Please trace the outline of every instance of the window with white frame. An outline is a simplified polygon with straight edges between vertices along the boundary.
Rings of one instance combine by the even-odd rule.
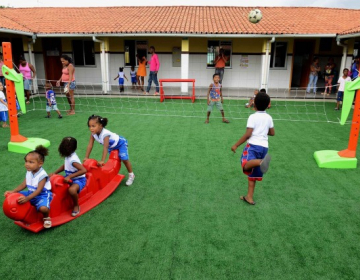
[[[210,40],[208,41],[207,52],[207,67],[215,67],[215,60],[219,53],[219,49],[223,49],[225,55],[228,59],[226,63],[225,62],[225,67],[231,67],[231,62],[232,46],[232,42],[230,41],[226,41]]]
[[[129,40],[125,40],[124,51],[124,56],[125,66],[138,66],[138,61],[136,57],[137,54],[139,54],[140,58],[144,56],[147,60],[148,48],[148,42],[146,41]]]
[[[271,46],[271,53],[270,68],[275,69],[286,69],[287,53],[287,42],[273,42]]]
[[[74,65],[77,66],[95,66],[95,59],[94,42],[89,40],[74,40],[72,41],[73,51],[73,55]]]

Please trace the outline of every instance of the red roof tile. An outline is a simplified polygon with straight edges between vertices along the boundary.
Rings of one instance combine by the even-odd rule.
[[[360,25],[357,26],[353,28],[347,29],[339,33],[341,34],[338,35],[344,35],[356,33],[360,33]]]
[[[262,21],[257,24],[253,24],[248,21],[248,14],[252,7],[206,7],[184,6],[173,6],[171,7],[107,7],[85,8],[12,8],[0,9],[0,28],[4,28],[44,34],[70,34],[135,33],[218,34],[335,34],[340,33],[344,30],[349,30],[359,28],[359,23],[348,19],[355,18],[360,18],[360,10],[323,8],[301,7],[259,7],[263,15]]]

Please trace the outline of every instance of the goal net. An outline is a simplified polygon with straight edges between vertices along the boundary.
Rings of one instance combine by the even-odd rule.
[[[182,92],[181,82],[164,84],[162,90],[165,95],[183,97],[175,99],[166,98],[160,103],[160,95],[154,95],[155,89],[153,84],[150,95],[143,94],[146,93],[135,86],[125,85],[123,93],[119,91],[119,86],[115,84],[111,85],[111,90],[104,95],[102,88],[102,84],[77,82],[74,93],[75,99],[75,112],[85,112],[91,114],[135,114],[144,115],[206,118],[207,108],[207,98],[208,88],[195,86],[195,102],[190,98],[193,94],[191,82],[189,83],[188,92]],[[323,95],[324,88],[318,88],[316,93],[306,93],[306,88],[281,89],[271,88],[267,91],[271,99],[271,108],[267,110],[275,120],[318,122],[339,122],[341,112],[334,110],[336,103],[336,92],[329,95]],[[254,88],[233,88],[224,86],[222,90],[225,117],[231,119],[247,119],[254,111],[252,107],[247,108],[246,104],[254,97]],[[33,95],[28,110],[46,110],[45,87],[46,79],[37,79],[38,93]],[[56,97],[58,108],[64,114],[69,108],[69,104],[65,94],[63,84],[59,87],[53,86]],[[222,118],[219,110],[214,106],[210,118]]]

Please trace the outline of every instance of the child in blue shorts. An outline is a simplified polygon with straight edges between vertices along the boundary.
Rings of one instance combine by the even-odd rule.
[[[5,196],[10,193],[18,192],[24,195],[17,200],[20,205],[29,201],[32,205],[36,207],[37,211],[42,212],[44,219],[44,228],[50,228],[52,224],[51,223],[51,218],[49,217],[50,207],[50,203],[52,199],[51,185],[49,177],[45,171],[42,166],[44,162],[45,158],[48,154],[48,149],[40,145],[41,146],[37,146],[35,150],[28,153],[25,157],[25,167],[27,171],[25,180],[17,187],[14,190],[5,192]],[[28,191],[22,191],[27,187]]]
[[[343,98],[345,87],[346,82],[351,81],[351,79],[348,75],[349,70],[346,68],[344,68],[343,72],[343,76],[338,78],[338,88],[337,99],[337,103],[335,109],[335,110],[339,110],[340,108],[340,102],[344,101],[343,100]]]
[[[103,151],[101,161],[97,162],[99,166],[103,166],[106,158],[107,153],[117,149],[119,156],[120,160],[123,162],[127,169],[129,174],[128,180],[126,181],[126,185],[129,186],[133,183],[135,176],[132,169],[132,166],[129,160],[128,149],[128,143],[126,139],[110,131],[105,128],[108,122],[108,118],[103,118],[100,116],[93,115],[88,118],[88,126],[91,134],[84,161],[88,159],[92,150],[94,142],[95,141],[103,145]]]
[[[125,68],[121,67],[119,69],[118,75],[113,79],[115,80],[119,78],[119,88],[120,92],[124,92],[124,80],[125,78],[128,82],[128,78],[126,77],[124,71],[123,73],[123,69]]]
[[[85,187],[86,183],[86,179],[85,174],[87,171],[83,165],[82,165],[80,160],[76,153],[77,145],[77,140],[72,137],[65,137],[60,144],[58,149],[60,156],[65,158],[65,163],[61,166],[51,175],[61,173],[59,172],[65,171],[65,176],[64,181],[70,185],[68,191],[73,201],[74,207],[71,215],[74,217],[80,213],[80,207],[78,203],[78,193]]]
[[[47,102],[46,106],[46,110],[47,114],[46,118],[50,118],[51,116],[50,112],[53,110],[57,112],[59,120],[60,118],[61,120],[62,116],[57,106],[56,97],[55,93],[52,89],[52,84],[49,82],[48,81],[45,85],[46,95]]]
[[[136,73],[135,68],[134,66],[131,66],[130,74],[132,86],[133,90],[136,87],[137,81]]]
[[[270,98],[265,92],[259,92],[256,96],[254,102],[255,113],[249,116],[247,123],[247,128],[245,134],[232,146],[231,150],[235,153],[237,148],[242,144],[247,141],[247,144],[244,148],[241,158],[241,164],[244,174],[248,175],[248,192],[246,196],[241,196],[240,199],[254,206],[255,204],[253,197],[256,181],[262,181],[263,174],[267,172],[271,158],[267,153],[268,151],[268,135],[273,136],[275,135],[274,124],[271,116],[265,112],[270,103]]]

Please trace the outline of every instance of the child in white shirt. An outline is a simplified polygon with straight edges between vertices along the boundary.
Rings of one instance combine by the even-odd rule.
[[[340,106],[340,102],[344,101],[343,100],[343,96],[345,87],[345,83],[348,81],[351,81],[351,78],[347,76],[349,71],[346,67],[343,71],[343,76],[338,78],[338,87],[337,100],[337,104],[335,108],[335,110],[339,110]]]
[[[268,151],[268,135],[273,136],[275,135],[274,124],[271,116],[265,112],[270,103],[270,98],[265,92],[259,92],[256,96],[254,102],[255,113],[249,116],[247,124],[247,128],[245,134],[232,146],[231,150],[235,153],[237,148],[242,144],[247,141],[247,144],[244,148],[241,158],[241,164],[244,174],[248,175],[248,192],[246,196],[241,196],[240,199],[254,206],[255,204],[253,197],[256,181],[261,181],[263,174],[267,172],[271,158],[267,153]]]

